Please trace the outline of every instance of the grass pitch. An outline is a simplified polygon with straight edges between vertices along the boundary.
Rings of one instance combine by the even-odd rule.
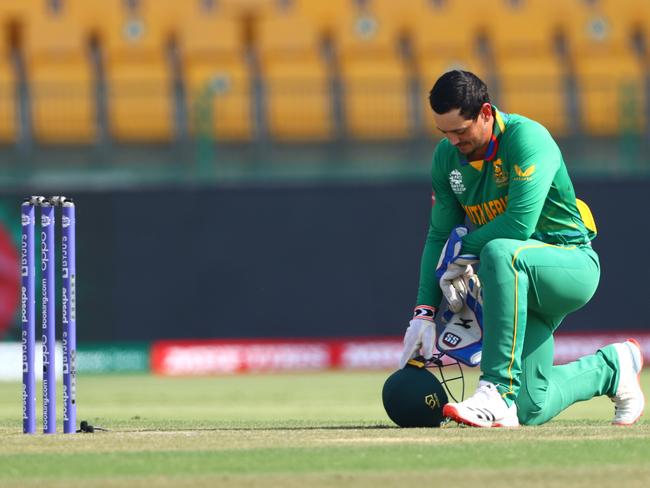
[[[53,487],[139,486],[188,487],[360,487],[424,485],[467,486],[517,485],[522,486],[650,486],[650,423],[643,421],[628,429],[609,425],[614,405],[605,397],[574,405],[552,422],[540,427],[485,430],[451,426],[441,429],[402,429],[392,426],[381,405],[381,387],[389,372],[325,373],[198,378],[163,378],[151,376],[87,376],[79,378],[79,418],[110,431],[70,436],[22,435],[20,384],[0,382],[0,487],[48,486]],[[650,391],[650,372],[642,377],[646,391]],[[477,377],[469,376],[468,387],[473,392]]]

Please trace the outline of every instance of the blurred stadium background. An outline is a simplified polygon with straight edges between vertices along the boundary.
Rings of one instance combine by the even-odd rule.
[[[604,265],[600,290],[590,305],[567,320],[564,360],[617,334],[648,330],[640,311],[647,300],[647,285],[627,286],[630,266],[639,277],[648,273],[648,263],[630,259],[650,236],[643,219],[650,182],[648,115],[650,111],[650,2],[643,0],[0,0],[0,220],[7,230],[2,262],[5,320],[0,369],[18,378],[17,268],[10,242],[19,240],[19,199],[33,193],[72,195],[78,203],[80,371],[153,369],[180,374],[251,369],[392,366],[415,297],[419,258],[428,220],[430,158],[438,138],[427,105],[427,92],[440,73],[458,67],[474,71],[487,81],[494,103],[504,111],[524,114],[545,124],[559,141],[579,195],[591,205],[601,232],[595,244]]]

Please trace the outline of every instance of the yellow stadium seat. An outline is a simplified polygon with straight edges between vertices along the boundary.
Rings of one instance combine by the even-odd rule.
[[[278,0],[140,0],[143,4],[140,10],[148,16],[155,16],[161,24],[179,27],[181,23],[188,19],[195,19],[197,15],[210,17],[215,14],[232,16],[241,19],[249,16],[255,18],[264,17],[274,10]]]
[[[170,15],[173,11],[164,6],[174,5],[174,0],[139,0],[138,8],[134,10],[127,8],[128,3],[121,0],[103,0],[109,6],[105,22],[107,35],[105,41],[107,53],[111,57],[120,57],[124,59],[142,59],[148,57],[158,57],[163,52],[173,33],[174,23]]]
[[[180,13],[182,21],[176,26],[179,47],[184,61],[209,58],[215,58],[230,59],[243,58],[244,48],[244,38],[243,25],[240,19],[221,9],[216,9],[212,11],[201,11],[199,0],[183,3],[183,7]]]
[[[628,12],[628,17],[633,23],[633,27],[640,30],[645,40],[647,46],[650,41],[650,3],[645,0],[632,0],[632,5]],[[650,50],[646,50],[646,55],[650,56]]]
[[[0,143],[4,143],[14,141],[16,137],[16,124],[15,81],[12,68],[0,44]]]
[[[38,2],[38,0],[0,0],[0,21],[5,22],[11,20],[25,23],[31,14],[31,12],[37,9],[42,9],[42,2]]]
[[[592,1],[586,0],[577,1],[553,0],[559,4],[559,8],[564,25],[569,28],[578,24],[578,29],[588,30],[589,26],[585,25],[585,20],[603,14],[616,20],[616,22],[628,26],[639,26],[650,19],[650,3],[645,0],[596,0]]]
[[[62,143],[74,143],[91,142],[95,139],[97,130],[96,117],[95,91],[88,67],[83,60],[79,59],[70,63],[62,62],[55,64],[39,64],[35,62],[32,66],[32,72],[30,76],[32,125],[35,138],[43,142]]]
[[[129,27],[134,28],[127,20],[142,21],[141,26],[159,32],[170,34],[180,19],[179,15],[180,7],[190,0],[179,1],[175,0],[138,0],[130,4],[125,0],[61,0],[63,12],[73,18],[77,24],[92,35],[97,37],[104,48],[114,51],[120,47],[119,39],[126,41],[128,37],[127,31]],[[147,47],[155,50],[158,33],[150,33],[145,36],[141,36],[135,44],[141,49]],[[37,1],[42,4],[42,0],[28,0]],[[133,4],[133,8],[128,7]]]
[[[236,15],[251,14],[255,16],[262,16],[272,12],[279,0],[208,0],[207,2],[204,0],[196,0],[205,3],[208,5],[216,5],[223,10]]]
[[[626,131],[641,131],[645,126],[645,111],[641,108],[645,102],[643,67],[638,55],[634,50],[632,40],[635,30],[636,21],[633,15],[635,3],[629,0],[621,0],[617,2],[582,3],[572,11],[571,22],[567,22],[567,35],[577,87],[581,124],[583,130],[592,135],[611,135]],[[636,9],[637,15],[641,16],[641,11]]]
[[[314,24],[319,32],[333,33],[341,19],[357,8],[355,0],[295,0],[295,6],[299,13],[310,19]]]
[[[431,56],[463,57],[476,55],[478,37],[490,28],[489,18],[479,0],[452,0],[441,2],[436,2],[425,0],[420,0],[422,6],[415,11],[412,27],[412,37],[416,55],[420,60]]]
[[[120,6],[114,2],[105,0],[64,0],[61,4],[65,15],[73,19],[75,23],[86,31],[105,40],[107,36],[107,30],[111,28],[111,23],[107,21]]]
[[[225,9],[220,5],[207,11],[199,0],[191,2],[184,2],[180,14],[183,20],[178,27],[178,43],[182,60],[183,78],[185,82],[191,129],[194,133],[210,131],[210,135],[219,139],[228,139],[237,140],[250,138],[252,132],[250,91],[250,77],[244,56],[244,38],[243,25],[239,18],[233,16],[231,11]],[[206,127],[208,123],[213,127]]]
[[[0,43],[0,144],[5,144],[15,141],[17,135],[16,90],[16,82],[14,68],[11,60],[8,31],[4,29],[12,22],[17,22],[21,17],[26,3],[21,0],[9,0],[0,6]]]
[[[276,60],[266,66],[264,72],[265,76],[267,120],[270,133],[274,138],[284,140],[315,139],[325,139],[332,136],[333,122],[332,106],[327,74],[321,60],[313,57],[309,57],[297,62],[286,60]]]
[[[590,8],[584,7],[575,11],[566,26],[570,51],[575,57],[598,56],[609,56],[628,55],[632,53],[632,43],[633,27],[626,18],[613,8],[603,8],[599,3],[594,7]]]
[[[486,11],[473,0],[452,0],[441,2],[435,2],[428,0],[417,0],[418,5],[410,28],[421,95],[419,99],[423,105],[423,118],[425,130],[430,134],[438,135],[428,102],[428,94],[436,80],[445,72],[455,69],[459,69],[471,71],[486,81],[485,77],[487,71],[478,51],[478,38],[484,31],[483,19],[477,13]]]
[[[387,19],[402,32],[409,32],[421,11],[432,8],[427,4],[431,0],[369,0],[364,4],[367,11],[371,12],[380,19]]]
[[[30,88],[31,113],[34,136],[42,142],[63,143],[93,141],[96,135],[96,118],[94,82],[86,43],[87,39],[86,32],[63,11],[56,13],[44,10],[33,12],[25,28],[24,48],[26,64],[26,70]]]
[[[161,142],[170,140],[172,136],[173,124],[173,118],[171,84],[168,67],[162,62],[158,63],[152,61],[128,64],[120,64],[116,63],[111,67],[108,77],[108,111],[111,135],[117,140],[128,142],[132,141],[151,142]]]
[[[576,67],[576,76],[582,127],[587,133],[594,135],[613,135],[625,132],[640,132],[646,127],[645,110],[645,77],[641,66],[634,58],[618,56],[607,58],[583,58]]]
[[[558,12],[562,9],[561,1],[555,0],[490,0],[491,18],[495,26],[486,33],[494,54],[495,70],[500,82],[499,108],[507,112],[518,113],[540,122],[555,134],[565,133],[568,128],[566,113],[566,92],[564,85],[566,75],[560,55],[557,48],[557,40],[562,28],[561,16]]]
[[[316,27],[310,19],[296,12],[280,12],[261,20],[258,27],[258,47],[261,71],[265,88],[267,121],[271,135],[278,139],[323,139],[332,136],[332,125],[331,101],[327,68],[320,52],[320,40]]]
[[[513,14],[516,15],[525,15],[529,12],[534,12],[537,17],[525,24],[530,30],[527,37],[531,36],[536,37],[540,33],[534,32],[537,28],[537,24],[541,20],[545,23],[549,22],[557,27],[561,32],[566,30],[569,24],[574,23],[573,18],[583,12],[586,4],[592,0],[489,0],[501,3],[495,10],[495,22],[499,17],[499,12],[504,10],[512,12],[522,11],[523,14]],[[514,27],[518,30],[521,26],[518,25]],[[511,26],[507,24],[506,28]]]
[[[408,100],[408,80],[406,71],[400,60],[387,57],[382,60],[375,60],[371,62],[359,62],[347,65],[341,72],[343,84],[345,120],[348,134],[352,137],[362,139],[397,139],[407,137],[410,133],[410,114]]]
[[[645,40],[646,47],[646,56],[650,58],[650,49],[647,48],[650,43],[650,3],[646,0],[627,0],[623,2],[616,2],[616,5],[622,8],[624,18],[627,23],[632,26],[632,30],[640,32]]]
[[[548,7],[549,0],[522,0],[514,3],[510,0],[491,0],[490,3],[492,7],[490,15],[494,28],[488,30],[486,34],[490,42],[494,55],[497,59],[519,57],[525,56],[533,59],[538,56],[545,56],[556,55],[556,40],[561,26],[559,20]]]
[[[374,57],[394,57],[398,56],[399,42],[399,30],[389,19],[377,17],[374,13],[358,11],[341,19],[337,33],[336,44],[339,57],[345,60],[352,59]]]
[[[306,54],[319,53],[321,46],[321,35],[318,31],[312,19],[295,10],[289,11],[277,10],[273,16],[260,19],[257,25],[257,49],[259,56],[262,60],[275,59],[283,59],[294,56],[302,56]]]
[[[497,101],[500,109],[506,112],[517,113],[535,120],[541,123],[555,135],[561,135],[567,132],[568,128],[566,91],[564,85],[566,75],[557,59],[551,56],[538,56],[534,59],[516,58],[502,59],[497,67],[500,81],[500,95]]]
[[[107,20],[106,39],[106,77],[108,89],[108,108],[110,131],[115,139],[123,141],[166,141],[172,138],[174,123],[171,67],[168,60],[167,46],[171,35],[170,27],[149,12],[145,7],[152,4],[142,3],[142,10],[131,12],[125,8],[125,3],[118,0],[105,0],[110,2],[111,10]]]
[[[648,47],[650,40],[650,3],[646,0],[614,0],[604,1],[602,0],[584,9],[582,13],[583,17],[588,16],[592,19],[602,17],[606,20],[613,19],[615,25],[605,22],[605,33],[610,36],[614,35],[621,38],[619,42],[624,45],[624,50],[631,50],[631,42],[628,40],[633,36],[640,34],[643,36],[646,48],[645,52],[646,56],[650,57],[650,51]]]
[[[380,20],[371,14],[355,12],[340,19],[336,33],[336,41],[343,92],[345,121],[348,134],[354,138],[369,139],[403,138],[409,135],[411,130],[411,119],[409,107],[409,75],[407,67],[398,50],[399,40],[399,29],[384,18]]]

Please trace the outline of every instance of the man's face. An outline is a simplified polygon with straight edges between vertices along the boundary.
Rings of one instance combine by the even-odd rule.
[[[485,151],[490,140],[492,129],[492,124],[493,118],[491,105],[486,103],[483,106],[476,119],[466,119],[460,115],[460,109],[454,109],[444,114],[439,114],[433,111],[434,120],[437,127],[441,132],[459,151],[470,159],[482,159],[481,153]]]

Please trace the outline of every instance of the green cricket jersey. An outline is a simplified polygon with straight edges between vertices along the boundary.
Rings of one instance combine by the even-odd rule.
[[[596,228],[587,205],[577,199],[559,148],[547,130],[538,123],[519,115],[501,113],[493,106],[495,119],[492,137],[484,160],[469,161],[445,138],[438,144],[433,157],[432,174],[433,204],[429,229],[421,263],[417,305],[439,306],[442,296],[434,273],[443,246],[453,228],[464,223],[466,216],[473,228],[463,239],[462,253],[479,255],[485,243],[497,238],[505,238],[521,240],[534,239],[547,243],[561,245],[586,244],[596,236]]]

